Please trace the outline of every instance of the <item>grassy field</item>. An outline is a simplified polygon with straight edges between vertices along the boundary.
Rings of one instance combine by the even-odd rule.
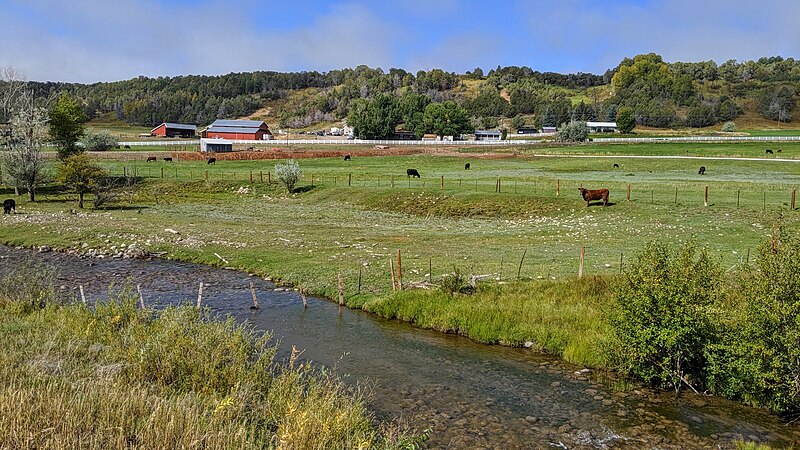
[[[581,247],[586,251],[584,274],[609,277],[619,273],[620,265],[651,240],[658,239],[677,244],[694,239],[731,270],[747,262],[748,255],[778,221],[797,231],[799,212],[789,210],[790,192],[800,184],[800,164],[763,160],[755,161],[612,158],[510,157],[510,153],[499,157],[413,155],[409,156],[358,158],[346,163],[339,158],[300,159],[304,173],[299,192],[289,195],[276,183],[268,184],[276,161],[221,161],[210,167],[203,162],[147,163],[100,160],[113,175],[134,172],[144,179],[115,209],[70,213],[74,196],[54,190],[42,193],[40,202],[29,204],[20,199],[19,215],[2,217],[0,241],[11,244],[93,249],[112,255],[132,244],[167,257],[248,270],[308,289],[334,299],[337,274],[344,275],[347,304],[445,331],[462,333],[480,341],[520,345],[526,341],[577,363],[598,364],[597,352],[588,348],[585,340],[604,333],[598,310],[606,293],[582,294],[571,282],[577,274]],[[488,275],[477,295],[458,301],[443,301],[438,294],[392,294],[389,263],[400,249],[405,282],[437,281],[457,269],[465,274]],[[625,146],[584,146],[581,151],[657,154],[686,152],[680,144],[636,145]],[[612,206],[586,208],[577,187],[609,187]],[[690,148],[707,153],[735,154],[756,151],[752,145],[721,145]],[[422,179],[406,179],[405,168],[419,169]],[[784,146],[785,155],[800,153],[800,145]],[[550,306],[558,296],[564,303],[561,309]],[[705,185],[709,190],[709,206],[703,205]],[[707,166],[706,176],[696,174],[700,164]],[[571,323],[556,332],[553,324]],[[631,202],[626,200],[627,185],[631,185]],[[501,193],[496,193],[497,177],[501,178]],[[464,171],[464,162],[472,163],[472,170]]]
[[[0,447],[9,448],[159,449],[164,448],[285,448],[308,449],[335,448],[416,448],[417,442],[391,424],[378,424],[368,411],[362,391],[347,388],[329,374],[302,364],[273,362],[276,349],[268,335],[260,335],[230,319],[221,321],[191,307],[172,308],[158,312],[138,308],[132,294],[123,292],[91,309],[81,304],[66,304],[53,291],[56,280],[48,269],[33,265],[0,275],[0,337],[5,344],[0,362]]]

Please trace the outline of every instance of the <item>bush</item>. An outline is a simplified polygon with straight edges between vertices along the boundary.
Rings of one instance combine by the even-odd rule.
[[[567,124],[563,124],[556,134],[556,139],[560,141],[569,142],[582,142],[587,139],[589,132],[588,128],[585,122],[579,121],[572,121]]]
[[[636,118],[633,112],[630,108],[624,107],[619,109],[616,115],[616,121],[619,131],[624,134],[630,133],[634,128],[636,124]]]
[[[289,159],[282,163],[276,164],[275,169],[276,179],[286,187],[288,193],[292,193],[296,184],[302,175],[302,171],[298,163],[294,160]]]
[[[54,303],[56,296],[54,286],[57,279],[57,273],[54,267],[41,264],[32,259],[25,259],[17,264],[10,266],[0,277],[0,308],[9,306],[24,313],[30,312],[36,309],[44,308],[49,303]]]
[[[800,331],[800,237],[777,228],[770,239],[761,244],[755,266],[742,279],[739,291],[744,305],[738,319],[729,325],[729,338],[712,368],[714,388],[729,397],[742,399],[751,404],[767,408],[776,413],[788,414],[800,412]]]
[[[724,123],[721,129],[722,132],[735,132],[736,130],[736,126],[734,122],[730,121]]]
[[[712,125],[717,122],[716,116],[712,107],[707,105],[701,105],[690,108],[687,113],[686,122],[687,127],[699,128]]]
[[[447,294],[464,293],[472,293],[474,290],[468,283],[466,276],[461,273],[460,269],[454,267],[454,272],[451,274],[445,274],[442,278],[440,285],[440,289]]]
[[[625,372],[654,384],[671,387],[679,392],[683,384],[695,385],[702,380],[706,361],[704,356],[708,347],[715,342],[716,337],[710,310],[720,295],[722,272],[718,265],[710,260],[705,249],[697,253],[693,244],[687,244],[676,252],[663,244],[657,242],[648,244],[631,265],[626,266],[624,277],[614,296],[616,310],[612,313],[611,322],[617,348],[610,352],[612,362]]]
[[[88,151],[107,151],[117,146],[119,141],[108,131],[99,131],[101,132],[87,134],[83,141],[84,148]]]

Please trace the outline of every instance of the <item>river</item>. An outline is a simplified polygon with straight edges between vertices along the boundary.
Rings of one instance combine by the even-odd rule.
[[[573,449],[639,449],[734,448],[734,440],[768,442],[779,449],[800,442],[800,425],[788,425],[770,415],[727,400],[690,394],[675,395],[643,389],[616,392],[595,373],[579,373],[581,368],[529,350],[477,344],[465,338],[415,328],[407,324],[381,319],[365,312],[341,308],[332,302],[309,297],[307,310],[296,292],[275,287],[271,282],[241,272],[165,260],[90,259],[58,253],[42,253],[0,246],[0,271],[25,258],[34,258],[59,268],[59,289],[75,294],[81,284],[90,303],[107,298],[109,285],[140,284],[146,304],[158,306],[196,302],[199,281],[204,283],[203,304],[219,314],[230,315],[273,333],[284,354],[293,346],[303,351],[302,358],[333,368],[345,382],[371,385],[371,407],[380,419],[405,420],[419,430],[431,428],[427,448],[488,449],[568,448]],[[249,283],[255,283],[261,308],[253,311]]]

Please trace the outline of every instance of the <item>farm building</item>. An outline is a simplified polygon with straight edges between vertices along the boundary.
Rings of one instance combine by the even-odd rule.
[[[493,141],[501,139],[501,132],[497,130],[477,130],[474,132],[475,140],[480,141]]]
[[[604,132],[613,132],[617,131],[617,126],[616,122],[594,122],[590,121],[586,122],[589,132],[595,133]]]
[[[266,123],[262,121],[234,120],[216,120],[205,130],[201,133],[203,138],[218,138],[236,140],[267,140],[272,139],[272,135]]]
[[[517,134],[524,135],[538,134],[538,130],[536,128],[530,127],[524,127],[517,129]]]
[[[201,152],[229,152],[233,151],[233,143],[229,140],[218,138],[200,138],[200,148]]]
[[[417,140],[416,133],[410,131],[398,130],[393,133],[392,138],[394,140]]]
[[[421,140],[424,141],[438,141],[442,139],[438,136],[438,135],[430,133],[423,135]]]
[[[556,133],[557,129],[555,126],[543,126],[542,129],[542,133]]]
[[[191,138],[195,136],[197,129],[195,125],[172,123],[163,123],[151,130],[150,134],[154,136],[172,137]]]

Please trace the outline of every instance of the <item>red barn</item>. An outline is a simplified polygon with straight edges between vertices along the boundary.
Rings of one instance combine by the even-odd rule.
[[[262,140],[271,139],[272,135],[266,123],[262,121],[234,120],[215,120],[202,134],[204,138],[218,138],[234,140]]]
[[[191,138],[195,136],[197,127],[194,125],[171,123],[163,123],[151,130],[151,135],[155,136],[172,137]]]

